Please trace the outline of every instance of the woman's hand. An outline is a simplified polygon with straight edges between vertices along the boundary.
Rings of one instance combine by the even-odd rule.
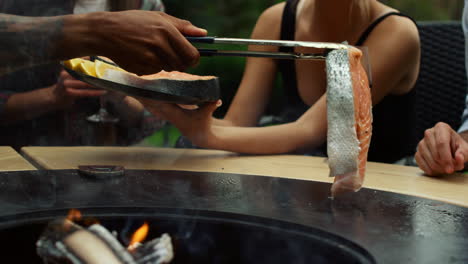
[[[425,131],[425,136],[418,145],[417,152],[415,156],[418,165],[426,174],[434,176],[442,174],[448,174],[464,169],[464,163],[468,161],[468,143],[447,124],[440,122],[432,128]]]
[[[93,87],[81,81],[76,80],[69,74],[66,71],[62,70],[56,84],[50,87],[50,95],[54,103],[57,107],[62,109],[71,107],[74,103],[76,99],[88,97],[97,97],[101,96],[107,92],[103,90],[92,89]]]
[[[155,115],[170,122],[180,130],[182,134],[191,140],[195,145],[203,147],[209,147],[210,138],[213,136],[212,131],[212,118],[213,112],[222,104],[221,100],[214,102],[207,103],[197,109],[193,110],[184,109],[176,104],[157,101],[144,98],[139,98],[140,102],[142,102],[146,109]]]

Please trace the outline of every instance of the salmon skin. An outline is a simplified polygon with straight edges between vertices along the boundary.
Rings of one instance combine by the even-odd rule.
[[[335,50],[329,53],[326,60],[327,82],[327,120],[328,124],[327,137],[327,145],[328,161],[330,169],[330,176],[335,178],[331,190],[332,198],[343,193],[358,191],[362,186],[364,179],[368,153],[372,132],[372,109],[371,96],[368,79],[364,69],[360,62],[362,55],[361,51],[351,46],[349,49]]]

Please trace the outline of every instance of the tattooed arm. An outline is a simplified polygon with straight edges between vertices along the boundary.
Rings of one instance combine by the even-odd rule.
[[[52,53],[53,49],[53,45],[59,38],[63,29],[63,17],[40,18],[16,16],[12,15],[0,14],[0,74],[8,73],[21,68],[48,62],[58,59]]]
[[[121,12],[99,12],[77,15],[71,15],[52,17],[28,17],[0,14],[0,75],[22,68],[49,62],[90,55],[103,55],[109,57],[125,69],[137,73],[152,73],[162,70],[182,70],[197,63],[199,58],[199,52],[185,39],[184,35],[199,36],[206,36],[206,31],[196,27],[187,21],[176,18],[161,12],[156,12],[133,10]]]

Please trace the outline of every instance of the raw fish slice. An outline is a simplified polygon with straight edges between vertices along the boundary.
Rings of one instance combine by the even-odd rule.
[[[333,197],[342,193],[358,191],[362,186],[364,179],[368,153],[372,131],[372,110],[371,95],[367,76],[360,62],[362,54],[360,50],[351,47],[347,50],[336,50],[329,53],[326,60],[327,76],[327,113],[328,125],[327,146],[328,158],[330,170],[330,176],[335,178],[331,191]]]
[[[214,76],[204,76],[194,75],[182,72],[175,71],[167,72],[163,70],[159,72],[154,74],[140,76],[140,78],[147,79],[147,80],[160,79],[164,79],[183,80],[209,80],[217,78]]]
[[[219,82],[217,77],[213,76],[201,76],[175,71],[170,72],[162,71],[155,74],[140,76],[132,73],[108,69],[105,72],[101,79],[124,85],[116,88],[129,95],[143,97],[157,100],[170,101],[185,104],[197,104],[212,101],[216,101],[220,98],[219,91]]]

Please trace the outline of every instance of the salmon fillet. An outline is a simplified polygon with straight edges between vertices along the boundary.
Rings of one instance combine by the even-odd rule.
[[[103,74],[101,79],[111,81],[106,88],[122,92],[128,95],[137,97],[148,98],[156,100],[172,102],[185,105],[198,105],[205,102],[213,102],[218,100],[220,96],[219,85],[219,81],[217,77],[213,76],[201,76],[175,71],[168,72],[164,71],[149,75],[139,76],[129,72],[107,69]],[[195,106],[190,106],[189,109],[195,109]]]
[[[215,76],[204,76],[194,75],[182,72],[175,71],[167,72],[163,70],[155,74],[139,76],[141,77],[139,78],[148,79],[146,80],[163,79],[186,80],[208,80],[216,78]]]
[[[361,187],[364,180],[367,158],[372,132],[372,107],[371,96],[368,79],[365,71],[361,63],[362,54],[360,50],[351,47],[347,50],[336,50],[329,53],[326,60],[327,74],[327,119],[328,123],[327,148],[330,171],[330,176],[335,178],[331,189],[332,197],[348,192],[357,192]]]
[[[195,75],[177,71],[173,71],[169,72],[163,70],[157,73],[146,75],[139,76],[133,73],[108,69],[101,78],[112,81],[116,81],[121,83],[125,83],[141,85],[150,84],[156,80],[164,80],[180,82],[189,81],[209,81],[213,80],[217,78],[216,76],[203,76]]]

